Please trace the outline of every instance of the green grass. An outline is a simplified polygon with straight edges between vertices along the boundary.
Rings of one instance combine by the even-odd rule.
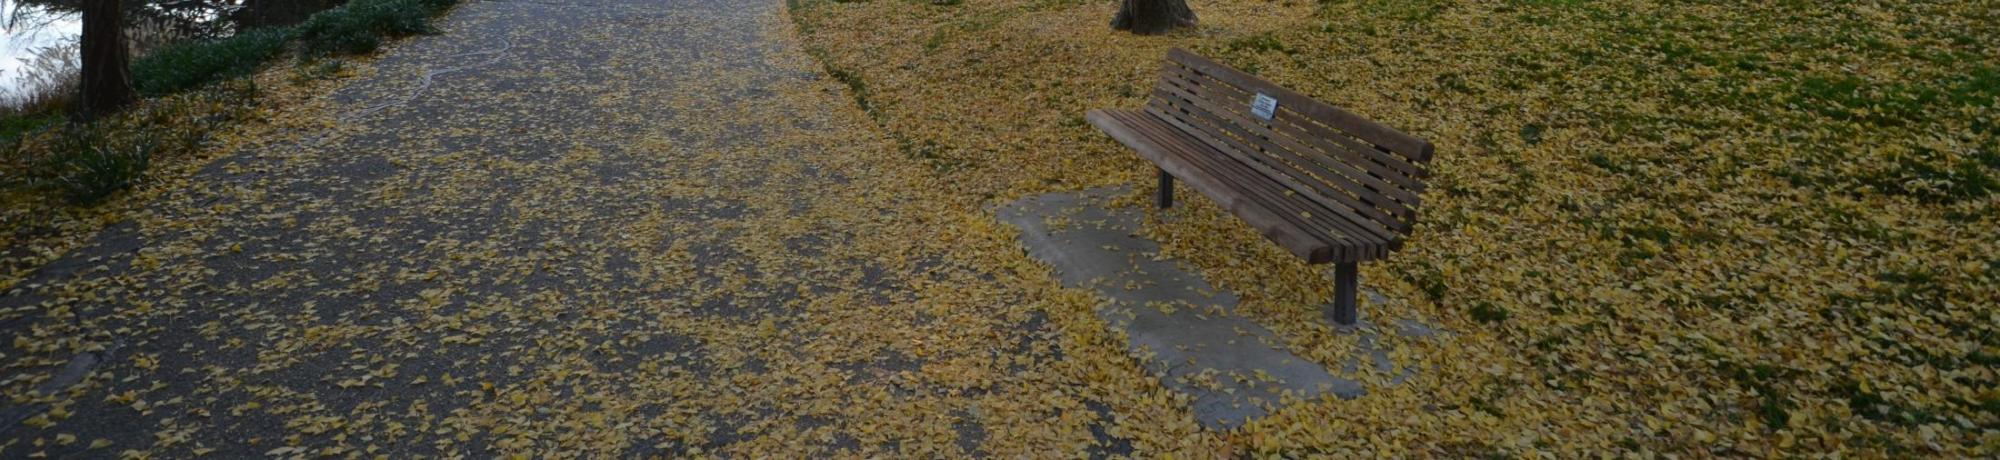
[[[1505,321],[1510,317],[1510,313],[1502,307],[1497,306],[1488,302],[1480,302],[1473,307],[1469,312],[1471,317],[1480,322],[1490,324],[1497,324]]]
[[[1272,33],[1263,33],[1230,41],[1226,46],[1229,51],[1249,50],[1255,52],[1280,52],[1289,54],[1293,52]]]
[[[62,119],[61,114],[49,113],[41,113],[39,114],[28,114],[0,116],[0,145],[3,145],[28,133]]]
[[[64,135],[62,150],[72,154],[55,157],[48,166],[48,185],[58,190],[72,202],[87,206],[99,203],[121,191],[131,187],[143,179],[159,143],[152,135],[145,135],[129,141],[113,142],[100,130],[90,127],[79,127]]]
[[[1447,7],[1447,3],[1435,0],[1360,0],[1363,10],[1375,16],[1394,19],[1403,22],[1419,23],[1431,21]]]

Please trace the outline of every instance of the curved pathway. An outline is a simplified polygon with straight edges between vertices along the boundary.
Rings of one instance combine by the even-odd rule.
[[[1100,386],[1085,382],[1094,371],[1064,361],[1049,323],[1006,272],[954,257],[938,238],[930,205],[909,200],[908,178],[927,173],[901,155],[791,41],[780,6],[767,2],[595,0],[472,2],[451,13],[440,34],[400,44],[335,97],[340,127],[230,154],[206,168],[185,193],[172,193],[0,298],[0,328],[18,339],[0,360],[9,426],[0,435],[0,457],[126,454],[159,457],[503,455],[758,453],[964,455],[1126,451]]]

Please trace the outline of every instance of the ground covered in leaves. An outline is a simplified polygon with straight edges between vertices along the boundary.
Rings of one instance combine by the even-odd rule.
[[[12,338],[4,356],[8,427],[0,447],[6,455],[259,456],[746,453],[968,455],[1132,451],[1132,423],[1194,437],[1192,419],[1121,354],[1065,352],[1079,340],[1096,340],[1090,349],[1118,350],[1095,325],[1065,325],[1041,311],[1088,311],[1089,296],[1060,291],[995,221],[927,198],[948,182],[905,160],[791,38],[779,4],[609,2],[483,2],[463,6],[432,36],[393,50],[362,77],[329,96],[290,102],[266,133],[234,140],[233,149],[180,183],[147,186],[125,220],[18,282],[0,301],[0,317]]]
[[[1870,456],[1981,455],[1997,448],[1995,278],[1995,14],[1971,2],[1889,7],[1721,6],[1640,2],[1192,2],[1204,26],[1161,39],[1111,33],[1112,4],[1058,1],[726,3],[595,0],[469,2],[439,24],[444,34],[399,44],[332,94],[297,88],[179,180],[146,186],[93,222],[119,222],[76,245],[35,246],[38,267],[5,280],[0,325],[12,339],[0,354],[0,455],[253,456],[729,454],[987,456],[1314,454],[1564,456],[1618,450],[1745,456],[1847,450]],[[1449,330],[1452,340],[1397,342],[1395,359],[1420,375],[1402,386],[1365,373],[1366,397],[1298,402],[1233,433],[1202,432],[1179,395],[1159,387],[1093,313],[1100,299],[1060,287],[993,215],[992,205],[1032,193],[1149,183],[1151,168],[1081,122],[1084,109],[1138,105],[1167,46],[1185,46],[1433,140],[1440,152],[1422,226],[1404,252],[1363,272],[1391,300],[1362,307],[1368,320],[1416,319]],[[1287,339],[1293,352],[1334,368],[1357,344],[1320,320],[1330,283],[1199,198],[1148,223],[1167,251],[1245,298],[1241,310]]]
[[[1152,168],[1081,120],[1086,109],[1141,106],[1166,48],[1181,46],[1434,141],[1439,155],[1419,228],[1403,253],[1363,268],[1365,282],[1390,294],[1389,305],[1364,305],[1364,316],[1427,320],[1461,335],[1449,343],[1411,345],[1403,356],[1427,371],[1417,382],[1354,400],[1302,405],[1215,442],[1265,452],[1373,451],[1461,456],[1644,450],[1706,455],[1763,455],[1844,450],[1869,456],[1992,455],[2000,446],[2000,335],[2000,209],[2000,12],[1984,2],[1796,2],[1328,0],[1322,2],[1193,0],[1202,26],[1165,37],[1136,37],[1108,30],[1115,2],[1016,0],[951,2],[797,0],[791,5],[800,33],[909,158],[931,164],[961,196],[1007,197],[1104,185],[1148,186]],[[1301,353],[1329,363],[1353,338],[1329,335],[1313,308],[1330,294],[1325,274],[1297,263],[1210,204],[1198,199],[1149,226],[1171,255],[1198,264],[1218,284],[1246,294],[1245,310],[1288,337]],[[1148,432],[1148,447],[1174,445]]]

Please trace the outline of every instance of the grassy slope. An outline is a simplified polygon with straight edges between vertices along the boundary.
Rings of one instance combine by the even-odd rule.
[[[1462,454],[1548,449],[1639,449],[1730,454],[1847,449],[1883,454],[1992,452],[2000,442],[2000,394],[1992,368],[2000,353],[1992,305],[2000,304],[2000,140],[2000,59],[1995,10],[1964,1],[1885,6],[1776,2],[1754,6],[1656,1],[1193,1],[1203,27],[1164,38],[1132,37],[1107,30],[1113,2],[999,0],[946,6],[903,0],[845,3],[798,0],[792,10],[803,38],[911,156],[932,164],[969,208],[1032,192],[1148,183],[1149,167],[1081,121],[1085,109],[1140,105],[1164,49],[1184,46],[1435,141],[1440,152],[1420,228],[1404,253],[1364,268],[1365,281],[1398,300],[1363,310],[1378,319],[1416,317],[1462,333],[1447,343],[1418,343],[1404,360],[1432,368],[1425,380],[1358,401],[1301,405],[1226,440],[1242,448],[1307,451],[1360,447],[1373,435],[1395,448]],[[1291,339],[1300,352],[1332,364],[1355,339],[1329,333],[1309,307],[1327,299],[1330,283],[1200,199],[1152,229],[1173,254],[1248,297],[1247,311]]]

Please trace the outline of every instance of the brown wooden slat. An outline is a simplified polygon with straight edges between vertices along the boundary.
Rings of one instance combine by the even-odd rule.
[[[1356,214],[1365,211],[1359,210],[1351,203],[1352,197],[1336,193],[1331,197],[1318,193],[1308,185],[1274,173],[1269,166],[1257,162],[1253,159],[1244,158],[1240,150],[1247,147],[1231,139],[1222,139],[1200,127],[1174,117],[1169,111],[1178,109],[1170,107],[1160,108],[1157,103],[1146,108],[1148,112],[1160,118],[1210,151],[1229,161],[1231,165],[1241,164],[1240,168],[1253,176],[1243,179],[1275,183],[1284,193],[1285,200],[1307,202],[1320,210],[1319,215],[1327,215],[1335,221],[1334,225],[1341,229],[1341,233],[1360,237],[1373,242],[1386,242],[1394,233],[1383,228],[1370,217]]]
[[[1359,200],[1337,187],[1329,187],[1315,181],[1308,182],[1295,179],[1269,177],[1276,174],[1268,164],[1256,163],[1256,159],[1249,158],[1240,151],[1251,147],[1242,143],[1241,139],[1223,139],[1206,127],[1198,126],[1187,120],[1174,119],[1169,115],[1161,115],[1170,123],[1207,144],[1212,150],[1225,151],[1224,155],[1235,161],[1246,163],[1246,167],[1265,176],[1265,181],[1277,182],[1292,190],[1293,199],[1313,202],[1321,208],[1325,208],[1341,218],[1349,232],[1363,232],[1380,240],[1389,240],[1396,231],[1381,221],[1386,218],[1379,209],[1354,204]],[[1161,110],[1149,106],[1149,111]]]
[[[1310,222],[1314,227],[1329,235],[1336,235],[1344,241],[1349,241],[1364,247],[1365,251],[1357,256],[1361,259],[1371,259],[1383,254],[1378,252],[1384,245],[1393,244],[1384,238],[1380,230],[1372,230],[1341,214],[1346,210],[1326,207],[1269,178],[1266,173],[1259,171],[1236,159],[1216,151],[1216,147],[1196,136],[1191,136],[1178,126],[1169,126],[1176,131],[1174,135],[1198,146],[1201,155],[1191,155],[1196,163],[1208,168],[1224,171],[1230,179],[1260,185],[1251,189],[1259,190],[1258,196],[1266,202],[1268,206],[1281,209],[1286,216],[1298,216],[1297,220]],[[1181,123],[1174,120],[1167,120],[1170,125]],[[1311,217],[1304,217],[1303,213],[1310,213]]]
[[[1370,159],[1404,175],[1417,179],[1429,178],[1432,174],[1427,166],[1428,160],[1415,161],[1353,137],[1335,129],[1297,115],[1281,106],[1279,112],[1279,118],[1285,121],[1291,135],[1319,142],[1337,144],[1341,150],[1362,155],[1374,154]],[[1422,187],[1426,185],[1422,180],[1414,180],[1413,187]]]
[[[1286,194],[1287,189],[1235,160],[1190,136],[1182,130],[1149,113],[1135,112],[1126,116],[1141,118],[1128,123],[1146,135],[1153,137],[1174,154],[1193,165],[1204,169],[1227,181],[1230,187],[1239,189],[1277,214],[1298,225],[1315,231],[1330,243],[1346,246],[1382,243],[1361,232],[1359,228],[1339,226],[1340,220],[1327,218],[1329,213],[1314,203]],[[1304,218],[1300,212],[1316,212],[1317,218]]]
[[[1252,92],[1262,93],[1277,99],[1279,103],[1335,129],[1349,133],[1370,143],[1384,147],[1417,162],[1429,161],[1434,149],[1429,142],[1263,80],[1180,48],[1173,48],[1168,55],[1169,60],[1189,67],[1196,71]]]
[[[1205,141],[1212,143],[1217,150],[1232,155],[1268,176],[1292,188],[1303,197],[1317,201],[1323,206],[1339,211],[1339,215],[1352,221],[1385,240],[1398,231],[1393,224],[1399,222],[1397,218],[1363,198],[1355,196],[1352,191],[1327,186],[1323,183],[1307,184],[1257,159],[1250,157],[1242,152],[1255,151],[1256,147],[1245,144],[1243,140],[1231,136],[1224,129],[1203,123],[1169,119],[1174,123]],[[1160,114],[1165,118],[1178,118],[1173,114],[1165,113],[1169,110],[1199,110],[1191,106],[1186,108],[1162,107]],[[1164,99],[1155,99],[1152,104],[1166,104]],[[1211,116],[1204,113],[1199,116]]]
[[[1284,186],[1273,181],[1264,173],[1255,170],[1206,143],[1151,113],[1139,113],[1145,120],[1131,123],[1152,135],[1166,138],[1161,143],[1169,147],[1171,153],[1194,166],[1208,171],[1274,213],[1324,238],[1340,249],[1335,262],[1370,260],[1387,255],[1390,246],[1400,246],[1400,242],[1387,242],[1314,202],[1304,199]],[[1301,213],[1312,213],[1309,219]]]
[[[1211,137],[1195,127],[1161,112],[1167,109],[1149,106],[1147,111],[1180,131],[1179,135],[1196,141],[1204,151],[1214,157],[1217,168],[1240,172],[1238,180],[1253,183],[1275,184],[1269,197],[1274,202],[1284,203],[1313,204],[1309,208],[1301,207],[1294,210],[1315,211],[1342,235],[1372,244],[1385,244],[1394,239],[1395,233],[1382,228],[1367,218],[1357,215],[1353,209],[1305,190],[1297,182],[1275,174],[1265,166],[1240,157],[1229,151],[1242,148]]]
[[[1159,159],[1154,161],[1179,161],[1206,171],[1252,203],[1261,205],[1268,211],[1312,234],[1325,236],[1336,248],[1336,261],[1370,260],[1384,256],[1390,251],[1401,246],[1401,239],[1385,242],[1373,232],[1361,228],[1331,210],[1299,195],[1271,179],[1268,173],[1257,171],[1238,160],[1216,150],[1215,146],[1188,134],[1187,129],[1168,123],[1150,110],[1146,112],[1119,112],[1127,117],[1142,116],[1144,120],[1126,121],[1129,127],[1146,136],[1177,160]],[[1300,211],[1311,212],[1313,216],[1309,221],[1300,216]],[[1190,187],[1201,187],[1189,182]]]
[[[1336,256],[1343,261],[1375,258],[1386,254],[1383,246],[1390,244],[1339,218],[1330,215],[1327,209],[1296,196],[1286,195],[1288,191],[1259,173],[1190,136],[1181,129],[1166,123],[1150,114],[1145,114],[1146,121],[1130,123],[1146,134],[1161,141],[1173,154],[1180,155],[1184,160],[1213,173],[1244,191],[1279,215],[1297,224],[1316,230],[1318,234],[1338,238],[1328,241],[1354,252]],[[1300,213],[1312,213],[1314,217],[1304,217]]]
[[[1203,90],[1211,96],[1204,99],[1232,107],[1240,106],[1245,109],[1228,111],[1236,126],[1227,129],[1248,126],[1257,128],[1254,135],[1235,133],[1240,136],[1274,138],[1271,127],[1283,128],[1286,136],[1274,136],[1286,148],[1270,150],[1289,153],[1334,151],[1342,153],[1345,163],[1318,153],[1312,158],[1291,157],[1289,161],[1308,163],[1318,162],[1318,166],[1327,167],[1348,178],[1364,174],[1352,169],[1357,163],[1369,169],[1373,191],[1388,187],[1401,188],[1398,199],[1404,207],[1400,209],[1390,208],[1399,218],[1385,223],[1398,233],[1407,234],[1413,230],[1416,219],[1416,209],[1421,203],[1422,181],[1391,168],[1384,161],[1402,165],[1397,168],[1429,174],[1421,168],[1412,166],[1398,155],[1377,150],[1346,135],[1315,126],[1318,135],[1304,133],[1285,119],[1292,118],[1282,105],[1274,122],[1267,125],[1245,117],[1250,95],[1219,81],[1190,73],[1182,73],[1170,62],[1162,72],[1160,87],[1175,92],[1176,97],[1187,99],[1203,95],[1175,89]],[[1334,139],[1347,146],[1364,150],[1374,154],[1366,156],[1378,161],[1356,160],[1363,156],[1352,154],[1350,150],[1328,144],[1326,139]],[[1383,182],[1392,179],[1418,185],[1413,188],[1398,187],[1395,183]],[[1313,148],[1302,146],[1297,143],[1300,136],[1315,144]],[[1339,187],[1348,190],[1358,189],[1352,182],[1342,182]],[[1391,241],[1391,249],[1401,249],[1402,239]],[[1243,101],[1230,101],[1239,98]]]
[[[1339,152],[1347,162],[1367,162],[1388,168],[1388,174],[1411,186],[1422,186],[1422,180],[1415,180],[1431,174],[1423,166],[1395,152],[1389,152],[1344,132],[1330,128],[1284,104],[1278,104],[1278,111],[1266,126],[1303,140],[1324,140],[1337,137],[1342,148],[1321,148],[1327,152]],[[1237,102],[1248,109],[1253,93],[1237,87],[1172,61],[1160,70],[1161,80],[1177,80],[1182,84],[1197,84],[1218,93],[1218,102]]]
[[[1337,179],[1336,185],[1344,191],[1354,193],[1370,204],[1396,215],[1398,219],[1389,226],[1402,230],[1407,224],[1406,220],[1414,215],[1413,209],[1404,203],[1417,201],[1415,193],[1357,169],[1351,164],[1329,158],[1314,159],[1301,156],[1302,151],[1312,155],[1324,155],[1311,148],[1300,144],[1288,137],[1282,136],[1239,114],[1224,113],[1216,106],[1213,98],[1201,98],[1181,87],[1164,83],[1155,91],[1167,91],[1194,104],[1207,112],[1205,117],[1219,122],[1216,127],[1228,131],[1232,131],[1263,148],[1267,154],[1274,153],[1287,161],[1299,164],[1294,166],[1306,173],[1321,175],[1320,181],[1332,182]]]
[[[1141,134],[1130,121],[1123,120],[1113,113],[1130,114],[1132,110],[1093,110],[1086,113],[1086,120],[1155,163],[1159,167],[1217,203],[1287,250],[1311,263],[1324,263],[1333,260],[1335,246],[1319,238],[1308,234],[1273,212],[1254,202],[1209,172],[1186,163],[1177,156],[1165,154],[1167,150],[1160,141]]]
[[[1420,178],[1428,175],[1428,171],[1397,154],[1385,151],[1301,117],[1281,104],[1271,123],[1260,123],[1248,114],[1251,95],[1243,90],[1170,61],[1162,65],[1160,87],[1176,86],[1197,97],[1203,96],[1221,106],[1236,110],[1226,110],[1237,126],[1256,127],[1255,134],[1233,133],[1248,138],[1263,137],[1280,143],[1284,148],[1271,150],[1311,156],[1307,158],[1292,157],[1287,160],[1327,168],[1347,178],[1365,177],[1373,192],[1396,187],[1395,203],[1385,208],[1397,217],[1384,223],[1398,233],[1407,234],[1413,231],[1424,185]],[[1361,190],[1350,181],[1339,184],[1342,189]],[[1396,239],[1391,245],[1400,249],[1401,239]],[[1336,152],[1340,157],[1332,158],[1325,152]],[[1299,124],[1311,126],[1309,134]],[[1309,142],[1311,146],[1301,146],[1300,141]],[[1357,165],[1368,172],[1356,170]]]
[[[1298,225],[1308,228],[1316,235],[1320,235],[1339,248],[1332,263],[1376,259],[1386,254],[1383,248],[1389,244],[1352,225],[1344,219],[1331,215],[1327,209],[1293,195],[1287,195],[1287,189],[1268,187],[1276,184],[1267,180],[1261,180],[1262,187],[1246,187],[1245,191],[1256,201]],[[1261,174],[1232,159],[1214,152],[1206,146],[1201,146],[1202,151],[1177,153],[1188,162],[1209,171],[1217,172],[1219,177],[1232,181],[1260,181]],[[1190,142],[1177,128],[1168,127],[1178,131],[1172,135]]]
[[[1257,206],[1282,219],[1295,228],[1334,247],[1328,262],[1345,261],[1371,257],[1364,251],[1384,244],[1356,228],[1340,226],[1342,219],[1328,217],[1327,211],[1307,200],[1285,195],[1286,189],[1262,174],[1248,168],[1155,116],[1142,112],[1134,112],[1123,115],[1132,118],[1127,124],[1165,147],[1162,153],[1192,167],[1197,168],[1220,180],[1230,193],[1245,197],[1248,206]],[[1314,217],[1308,218],[1301,214],[1310,212]],[[1200,186],[1190,183],[1192,189]]]
[[[1384,151],[1313,121],[1281,104],[1268,126],[1298,141],[1307,143],[1324,154],[1335,157],[1348,163],[1361,165],[1378,177],[1393,181],[1403,188],[1420,193],[1427,187],[1421,179],[1429,175],[1429,170],[1395,153]],[[1162,80],[1173,80],[1183,84],[1199,84],[1220,94],[1217,100],[1237,99],[1246,107],[1253,95],[1233,86],[1187,70],[1178,64],[1168,63],[1161,73]]]
[[[1274,142],[1289,154],[1308,154],[1321,157],[1312,159],[1313,165],[1363,183],[1389,198],[1403,202],[1415,202],[1416,194],[1383,178],[1357,170],[1355,160],[1337,160],[1314,148],[1299,143],[1288,136],[1281,136],[1271,128],[1253,120],[1248,100],[1231,100],[1227,98],[1216,98],[1218,88],[1170,76],[1161,80],[1157,90],[1169,90],[1205,108],[1217,116],[1224,116],[1224,122],[1234,122],[1235,126],[1269,142]]]

